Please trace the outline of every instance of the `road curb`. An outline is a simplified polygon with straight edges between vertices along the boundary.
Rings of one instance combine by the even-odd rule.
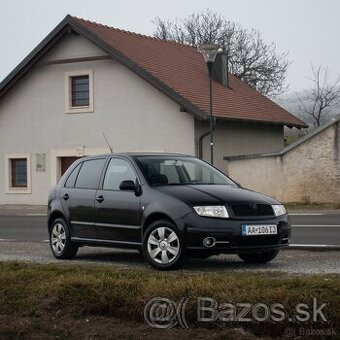
[[[302,250],[321,251],[333,251],[335,250],[340,251],[340,246],[336,245],[321,245],[303,244],[292,244],[288,246],[290,247],[284,248],[284,250]]]

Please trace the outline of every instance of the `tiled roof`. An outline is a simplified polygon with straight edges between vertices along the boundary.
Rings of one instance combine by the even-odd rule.
[[[202,111],[209,113],[209,80],[207,68],[202,55],[194,47],[134,33],[110,27],[78,18],[72,17],[76,22],[95,35],[106,44],[117,50],[132,62],[136,64],[191,103]],[[284,124],[289,126],[306,127],[305,123],[233,75],[229,74],[229,89],[213,80],[213,115],[230,119],[253,121]]]
[[[207,68],[202,55],[194,47],[117,29],[67,15],[63,21],[0,83],[0,99],[4,96],[63,36],[72,30],[84,36],[104,50],[113,58],[117,59],[161,91],[177,102],[189,112],[201,119],[207,118],[209,113],[209,78]],[[218,117],[232,120],[260,122],[300,127],[307,127],[306,124],[240,80],[236,76],[229,74],[229,88],[225,87],[213,80],[213,114]]]

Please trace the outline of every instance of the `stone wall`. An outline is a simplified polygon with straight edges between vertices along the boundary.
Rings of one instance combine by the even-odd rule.
[[[329,203],[340,204],[340,115],[323,126],[277,153],[245,156],[225,157],[225,163],[222,170],[241,183],[244,187],[268,194],[283,202],[324,203]]]

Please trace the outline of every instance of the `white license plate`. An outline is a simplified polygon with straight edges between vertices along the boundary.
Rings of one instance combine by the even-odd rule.
[[[275,225],[242,225],[242,236],[259,235],[270,235],[277,234],[277,226]]]

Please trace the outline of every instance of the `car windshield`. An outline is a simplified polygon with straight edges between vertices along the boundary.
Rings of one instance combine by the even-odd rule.
[[[144,174],[149,183],[154,186],[167,185],[231,185],[236,186],[235,182],[234,182],[225,175],[213,167],[199,159],[192,157],[171,157],[149,156],[138,156],[136,159]]]

